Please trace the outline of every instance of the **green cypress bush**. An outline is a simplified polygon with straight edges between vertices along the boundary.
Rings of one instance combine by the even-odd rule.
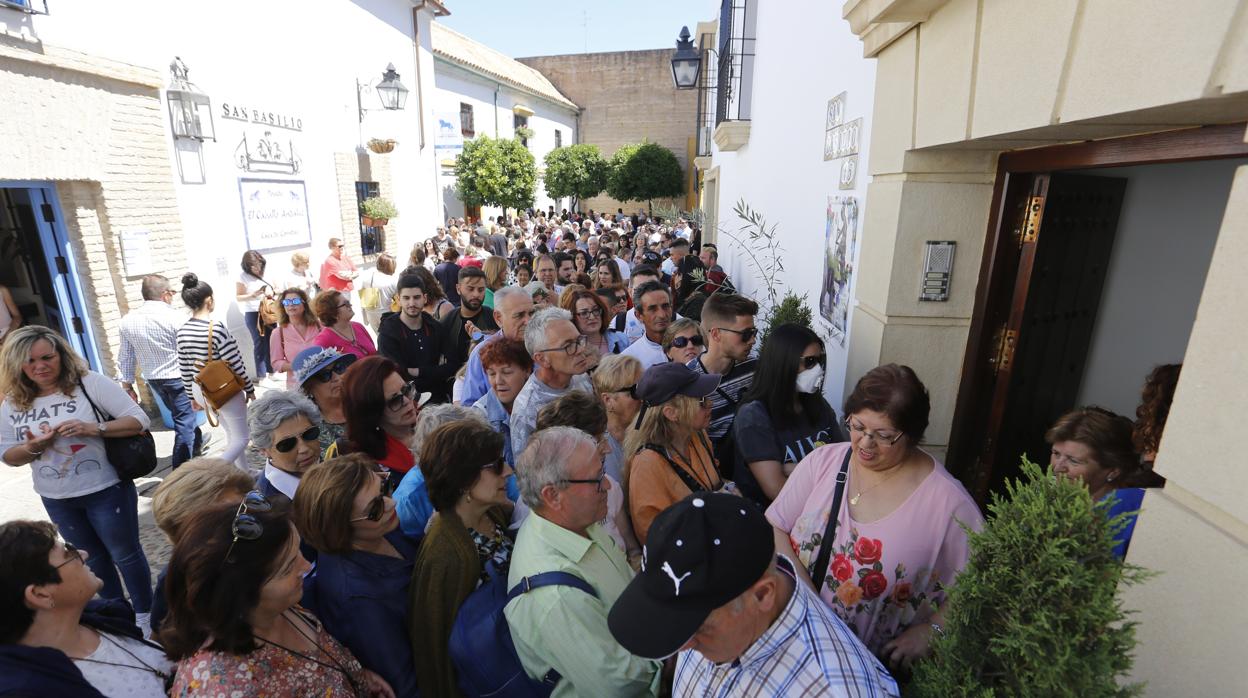
[[[970,560],[949,592],[944,637],[934,638],[932,655],[917,664],[907,695],[945,698],[951,696],[1065,696],[1084,698],[1138,695],[1143,685],[1119,685],[1133,663],[1134,627],[1116,594],[1119,583],[1136,584],[1150,575],[1141,568],[1121,563],[1112,553],[1114,533],[1125,523],[1122,516],[1107,520],[1104,503],[1094,506],[1088,491],[1080,482],[1052,476],[1023,457],[1023,480],[1007,483],[1008,497],[994,495],[983,532],[970,532]]]

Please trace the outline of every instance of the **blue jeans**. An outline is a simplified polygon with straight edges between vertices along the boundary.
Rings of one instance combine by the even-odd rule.
[[[257,379],[261,379],[273,372],[270,360],[270,347],[271,329],[266,328],[266,333],[262,336],[259,331],[258,324],[259,312],[246,312],[244,316],[248,331],[252,341],[254,362]]]
[[[108,599],[124,599],[124,593],[117,569],[125,580],[125,590],[129,590],[131,603],[136,613],[149,613],[152,605],[152,582],[148,562],[139,540],[136,487],[131,480],[122,481],[95,493],[64,499],[42,498],[46,511],[66,541],[89,553],[88,564],[94,574],[104,582],[99,596]]]
[[[186,394],[184,385],[180,377],[171,379],[149,379],[146,384],[156,392],[169,410],[174,422],[175,440],[172,455],[172,467],[176,468],[191,457],[199,446],[200,434],[196,424],[196,417],[190,400]]]

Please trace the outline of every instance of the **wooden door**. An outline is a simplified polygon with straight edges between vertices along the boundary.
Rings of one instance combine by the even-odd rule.
[[[965,426],[951,455],[964,454],[969,464],[960,474],[981,501],[989,490],[997,490],[1005,479],[1018,476],[1020,458],[1025,452],[1032,461],[1048,461],[1044,433],[1058,416],[1075,406],[1125,189],[1126,179],[1062,174],[1019,175],[1006,185],[999,216],[1014,245],[997,256],[997,298],[986,305],[988,328],[993,328],[992,340],[984,342],[971,373],[978,394],[959,401],[959,422]]]

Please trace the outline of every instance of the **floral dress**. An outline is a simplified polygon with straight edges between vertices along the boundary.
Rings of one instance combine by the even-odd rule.
[[[316,644],[323,649],[313,660],[267,643],[259,642],[257,648],[247,655],[237,655],[225,652],[202,650],[179,662],[170,697],[234,698],[266,698],[272,696],[294,697],[343,698],[367,695],[368,690],[363,667],[350,651],[337,642],[306,609],[291,609],[316,629]]]
[[[494,537],[488,537],[472,528],[468,528],[469,533],[475,545],[481,565],[480,583],[487,583],[490,579],[490,574],[487,568],[491,565],[501,575],[505,578],[508,572],[510,561],[514,547],[514,540],[501,529],[497,529]]]
[[[842,501],[828,569],[820,595],[874,653],[908,627],[926,621],[944,599],[944,591],[968,560],[967,536],[961,524],[978,531],[984,523],[977,506],[959,482],[933,457],[934,469],[900,506],[887,516],[870,523],[858,522],[850,517],[848,487]],[[801,563],[811,572],[820,550],[835,489],[836,476],[851,444],[841,443],[817,448],[800,462],[765,515],[774,526],[787,532]]]

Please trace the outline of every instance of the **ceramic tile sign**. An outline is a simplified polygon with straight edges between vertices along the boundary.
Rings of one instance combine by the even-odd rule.
[[[239,184],[243,218],[248,249],[260,251],[309,245],[311,241],[309,217],[305,185],[304,181],[253,179],[240,178]]]

